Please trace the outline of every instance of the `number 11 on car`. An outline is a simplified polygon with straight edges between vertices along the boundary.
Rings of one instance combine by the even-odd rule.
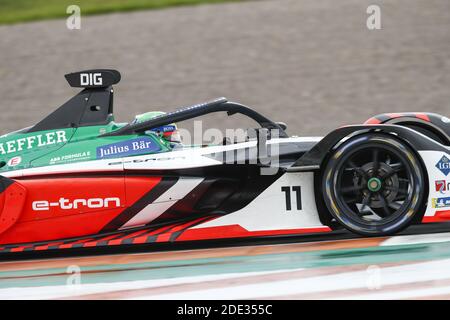
[[[302,201],[301,190],[301,186],[283,186],[282,188],[281,186],[281,191],[285,193],[286,209],[286,211],[292,211],[293,203],[293,199],[295,199],[296,208],[297,212],[302,210]]]

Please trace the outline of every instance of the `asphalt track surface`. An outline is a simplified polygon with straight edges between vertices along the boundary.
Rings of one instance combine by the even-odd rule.
[[[366,9],[372,1],[350,0],[335,1],[289,0],[265,0],[259,1],[190,7],[83,18],[81,31],[67,31],[64,20],[59,20],[0,27],[0,107],[3,133],[30,125],[53,110],[76,92],[68,87],[62,76],[67,72],[98,67],[118,68],[124,77],[116,89],[116,113],[118,121],[129,121],[136,114],[152,110],[167,110],[220,96],[225,96],[248,105],[276,120],[288,122],[290,135],[322,135],[343,124],[361,122],[380,112],[427,111],[449,115],[450,95],[450,2],[446,0],[412,0],[378,1],[382,9],[382,30],[370,31],[365,27]],[[216,248],[186,248],[182,251],[147,250],[137,253],[0,262],[0,298],[168,299],[307,298],[381,298],[394,299],[423,298],[450,298],[449,226],[413,227],[400,237],[375,239],[356,238],[344,232],[318,237],[299,237],[260,243],[229,243]],[[211,126],[222,128],[248,124],[234,118],[223,121],[216,117],[207,117]],[[71,278],[69,266],[81,267],[81,285],[66,285]]]
[[[118,121],[130,121],[135,114],[153,110],[169,111],[179,107],[223,96],[250,106],[276,120],[286,122],[292,135],[322,135],[341,125],[361,122],[381,112],[424,111],[435,112],[450,116],[450,4],[449,0],[380,0],[382,30],[369,31],[366,26],[366,10],[373,0],[257,0],[248,2],[206,5],[82,18],[81,30],[67,30],[64,19],[0,27],[0,87],[1,133],[32,125],[64,102],[78,90],[69,88],[63,77],[65,73],[86,69],[108,67],[119,69],[124,77],[116,88],[115,107]],[[207,117],[206,126],[221,128],[252,125],[233,117],[224,122],[224,115]]]
[[[448,248],[450,241],[450,224],[435,224],[411,227],[398,236],[377,238],[361,238],[344,231],[318,236],[304,236],[223,243],[214,245],[205,243],[179,247],[153,248],[149,246],[132,251],[112,254],[70,254],[58,257],[10,258],[0,263],[0,299],[155,299],[159,300],[220,299],[450,299],[450,252]]]

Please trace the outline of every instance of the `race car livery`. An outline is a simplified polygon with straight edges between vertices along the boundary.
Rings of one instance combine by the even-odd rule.
[[[126,246],[143,244],[243,238],[255,238],[328,232],[341,228],[366,236],[377,236],[397,233],[412,224],[446,221],[450,219],[450,156],[449,151],[450,119],[430,113],[401,113],[380,115],[370,119],[364,124],[340,127],[324,137],[288,137],[286,124],[273,121],[245,106],[221,98],[168,113],[151,112],[138,116],[130,123],[115,123],[113,112],[113,86],[120,81],[120,73],[114,70],[100,69],[72,73],[65,76],[70,85],[84,89],[41,121],[30,127],[0,137],[0,253],[56,250],[80,248]],[[176,136],[179,123],[215,112],[226,112],[229,116],[237,114],[253,119],[260,127],[247,130],[244,141],[224,139],[223,143],[204,145],[184,145]]]

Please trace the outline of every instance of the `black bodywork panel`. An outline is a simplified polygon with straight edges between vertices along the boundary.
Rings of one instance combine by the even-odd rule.
[[[399,116],[393,117],[388,114],[384,114],[378,115],[372,118],[379,120],[381,124],[394,124],[399,125],[406,126],[431,137],[441,143],[445,145],[450,145],[450,119],[441,115],[433,113],[423,113],[424,116],[426,116],[427,120],[417,117],[418,113],[414,113],[406,112],[408,113],[403,113]]]
[[[112,87],[105,87],[107,88],[91,89],[85,89],[64,104],[51,114],[31,128],[26,132],[34,132],[58,129],[97,125],[105,125],[111,122],[113,113],[113,94]]]
[[[115,70],[103,69],[94,69],[67,74],[65,77],[70,86],[84,89],[56,110],[34,126],[27,130],[27,132],[34,132],[58,129],[97,125],[106,125],[112,121],[113,113],[113,94],[112,85],[116,84],[121,80],[121,76],[119,72]]]
[[[326,136],[309,151],[302,156],[293,164],[292,168],[311,167],[320,168],[326,158],[337,144],[345,138],[363,133],[372,132],[383,132],[396,135],[407,142],[416,150],[442,150],[444,153],[448,151],[443,145],[436,141],[419,132],[404,126],[384,124],[378,125],[354,125],[342,127],[333,131]]]

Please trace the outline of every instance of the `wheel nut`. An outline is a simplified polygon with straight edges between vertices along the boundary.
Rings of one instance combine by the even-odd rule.
[[[381,180],[378,178],[377,178],[374,177],[369,179],[367,185],[368,189],[372,192],[376,192],[380,190],[382,185]]]

